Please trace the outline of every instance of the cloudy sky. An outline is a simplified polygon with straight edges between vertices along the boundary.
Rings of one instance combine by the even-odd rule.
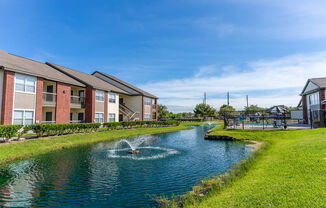
[[[207,93],[207,102],[217,108],[226,102],[226,94],[229,90],[231,96],[230,104],[239,109],[246,105],[245,95],[249,95],[249,103],[267,107],[278,104],[296,106],[300,99],[299,94],[308,78],[317,77],[326,77],[326,1],[322,0],[268,0],[154,0],[69,1],[31,0],[27,1],[0,0],[0,25],[2,29],[0,35],[0,45],[2,50],[41,61],[48,61],[63,65],[89,73],[98,70],[111,74],[140,87],[160,97],[159,103],[167,105],[172,111],[192,111],[194,105],[203,101],[203,92]]]

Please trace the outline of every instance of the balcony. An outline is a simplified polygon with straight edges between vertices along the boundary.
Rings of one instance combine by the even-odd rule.
[[[56,106],[56,103],[57,97],[56,93],[53,93],[43,92],[43,106],[47,106],[52,107]]]
[[[76,96],[71,96],[71,102],[70,107],[73,108],[85,108],[85,99],[84,97]]]

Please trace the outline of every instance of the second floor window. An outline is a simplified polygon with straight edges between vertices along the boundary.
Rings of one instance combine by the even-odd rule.
[[[145,105],[150,106],[151,104],[151,98],[149,98],[145,97]]]
[[[21,74],[16,74],[15,77],[15,91],[20,92],[35,93],[36,89],[36,78],[28,76],[20,75]]]
[[[104,91],[96,90],[96,101],[103,102],[104,102]]]
[[[116,94],[112,93],[109,93],[109,102],[112,103],[116,103]]]

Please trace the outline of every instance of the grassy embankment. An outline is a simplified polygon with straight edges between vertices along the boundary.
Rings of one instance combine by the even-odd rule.
[[[209,123],[207,122],[187,122],[183,123],[180,123],[181,126],[195,126],[202,125],[206,125]],[[219,122],[212,121],[211,123],[214,125],[218,124]]]
[[[184,207],[248,207],[326,207],[326,129],[302,130],[268,130],[263,131],[259,130],[224,130],[220,128],[216,128],[211,134],[216,135],[227,135],[238,139],[247,140],[253,140],[265,142],[262,150],[255,152],[247,161],[243,161],[241,166],[236,166],[227,173],[217,178],[204,180],[202,185],[194,187],[193,191],[187,195],[188,199]],[[204,195],[193,194],[197,191],[202,193],[205,189],[210,191]]]
[[[20,142],[5,144],[0,145],[0,164],[11,162],[15,160],[24,159],[39,155],[44,154],[62,149],[95,143],[120,139],[130,137],[149,134],[154,134],[172,132],[182,130],[190,129],[189,127],[183,126],[179,126],[175,127],[171,127],[149,128],[143,128],[120,130],[115,130],[92,133],[74,134],[61,136],[57,136],[45,138],[41,138]]]

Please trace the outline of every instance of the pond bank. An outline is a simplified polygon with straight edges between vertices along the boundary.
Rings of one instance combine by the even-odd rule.
[[[16,160],[25,159],[39,155],[63,149],[69,148],[95,143],[114,140],[136,136],[150,134],[155,134],[171,132],[189,129],[191,129],[190,127],[182,126],[175,127],[148,128],[146,128],[106,131],[91,133],[75,134],[42,138],[34,140],[27,140],[20,142],[15,143],[11,143],[4,145],[0,145],[0,165],[11,162]]]
[[[227,173],[215,178],[203,180],[200,186],[193,187],[193,191],[189,193],[181,203],[172,203],[171,207],[237,207],[303,207],[307,206],[314,207],[322,207],[326,206],[326,193],[324,188],[326,185],[326,161],[324,160],[326,152],[326,129],[302,130],[269,130],[265,131],[255,130],[225,130],[218,128],[209,133],[212,135],[224,135],[244,141],[252,140],[257,141],[255,147],[259,143],[265,143],[260,146],[259,150],[254,152],[251,157],[233,168]]]

